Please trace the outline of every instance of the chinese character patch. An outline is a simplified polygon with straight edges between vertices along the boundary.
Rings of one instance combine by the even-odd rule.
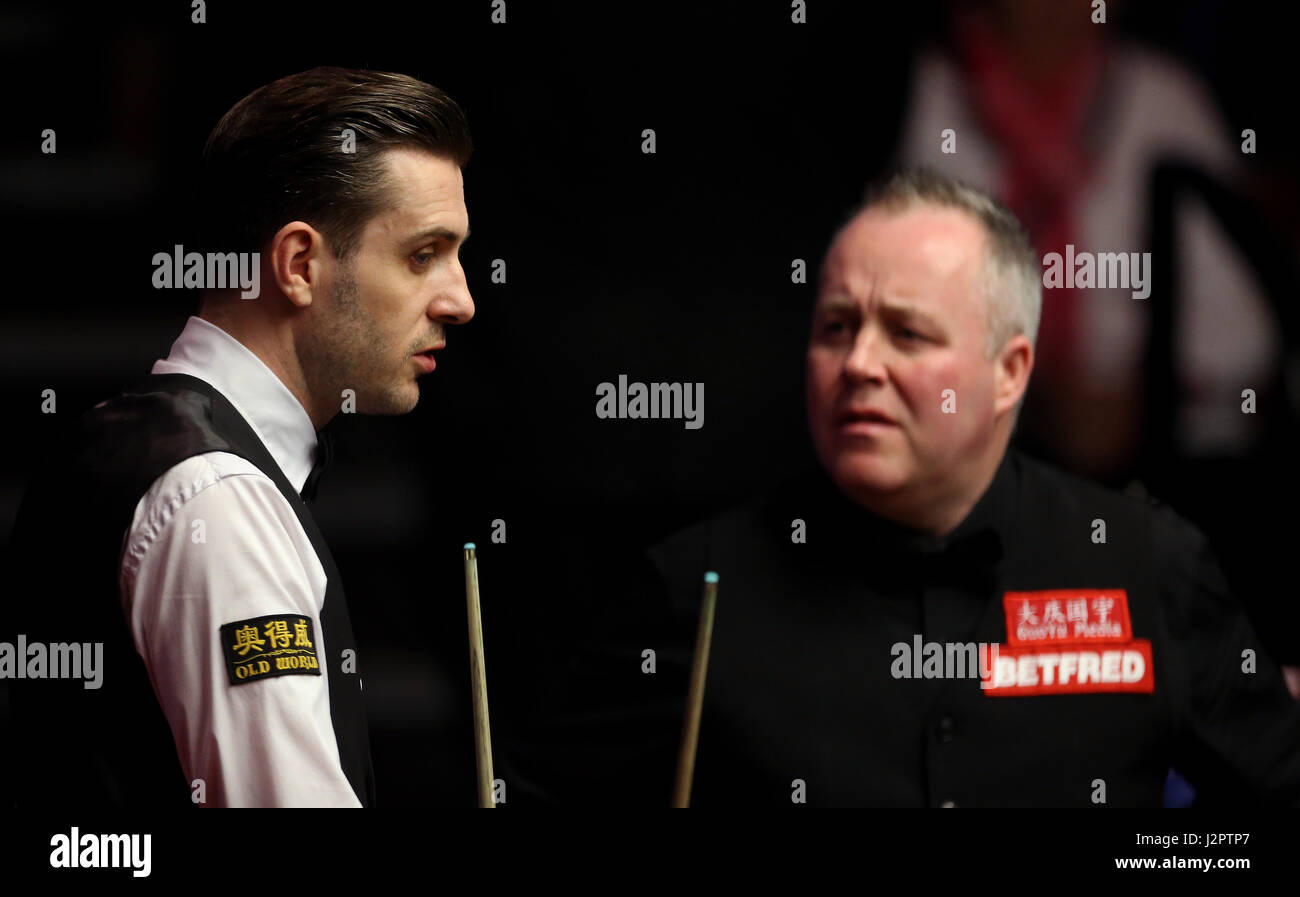
[[[1153,693],[1154,681],[1150,640],[1133,638],[1126,589],[1062,589],[1054,590],[1005,592],[1003,600],[1008,644],[997,646],[996,660],[989,674],[982,676],[981,688],[989,696],[1020,696],[1098,692]]]
[[[1009,645],[1060,644],[1073,644],[1089,642],[1119,643],[1129,641],[1132,637],[1126,589],[1075,589],[1004,593],[1004,602]]]
[[[276,676],[294,674],[321,675],[311,618],[293,614],[266,615],[220,626],[219,634],[230,683],[234,685]]]

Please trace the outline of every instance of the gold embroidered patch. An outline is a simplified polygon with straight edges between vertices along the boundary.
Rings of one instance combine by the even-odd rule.
[[[312,620],[305,616],[293,614],[274,614],[229,623],[220,627],[219,633],[230,683],[235,685],[277,676],[294,674],[321,675]]]

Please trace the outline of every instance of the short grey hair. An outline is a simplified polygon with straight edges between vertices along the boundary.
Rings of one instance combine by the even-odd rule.
[[[850,220],[873,207],[902,212],[920,203],[963,211],[981,223],[986,236],[985,253],[981,284],[986,301],[989,337],[985,355],[991,360],[1012,336],[1022,333],[1035,345],[1041,314],[1041,262],[1024,228],[1013,212],[986,192],[927,168],[910,168],[897,171],[869,188],[862,203],[852,214]]]

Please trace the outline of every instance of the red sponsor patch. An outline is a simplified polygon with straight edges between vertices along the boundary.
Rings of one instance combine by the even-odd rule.
[[[1121,643],[1130,641],[1132,635],[1126,589],[1070,589],[1035,591],[1005,592],[1004,599],[1008,645],[1013,646],[1051,646],[1082,643]]]
[[[1098,692],[1154,692],[1151,646],[1148,639],[1136,639],[1122,644],[1079,644],[1068,646],[996,646],[990,665],[989,675],[982,678],[981,687],[989,696],[1020,696]]]

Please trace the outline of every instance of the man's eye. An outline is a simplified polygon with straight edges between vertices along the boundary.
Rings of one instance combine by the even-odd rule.
[[[838,335],[844,332],[845,326],[842,321],[834,321],[827,323],[824,327],[824,332],[830,335]]]
[[[921,334],[907,327],[899,327],[896,331],[901,338],[908,341],[918,341],[924,338]]]
[[[412,257],[419,265],[423,266],[428,264],[436,257],[436,253],[432,251],[419,252]]]

